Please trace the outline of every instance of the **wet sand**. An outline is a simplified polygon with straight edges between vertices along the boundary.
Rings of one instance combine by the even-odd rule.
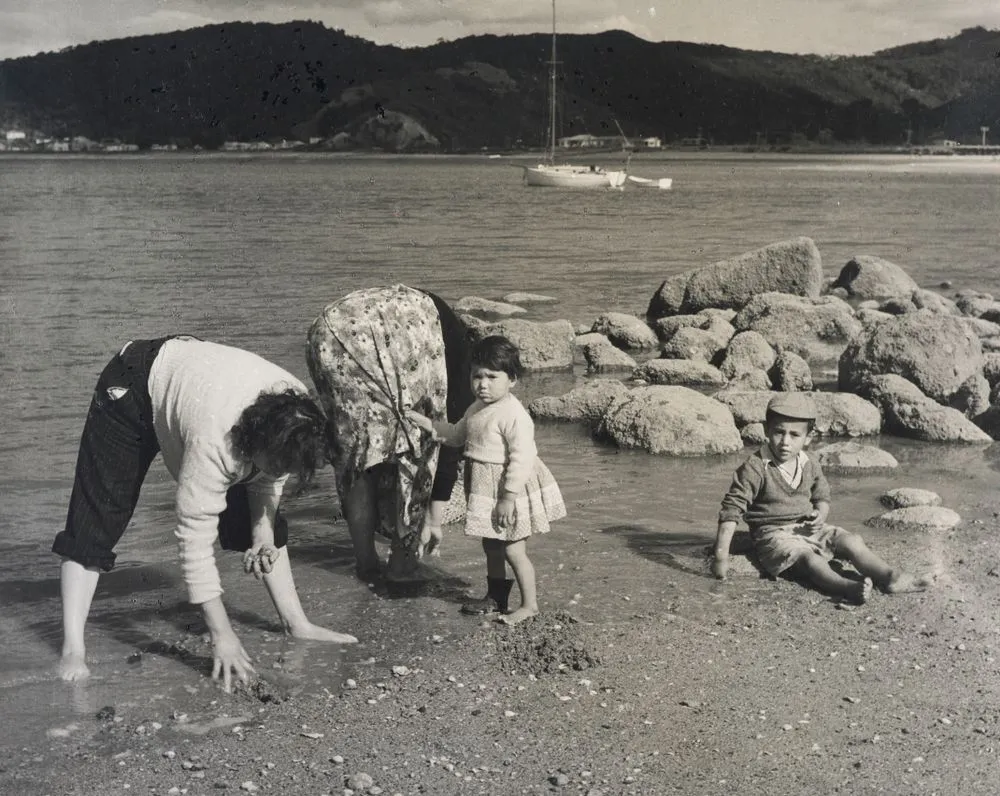
[[[438,565],[443,579],[405,594],[358,582],[355,596],[363,605],[362,627],[337,627],[362,636],[361,646],[335,649],[284,641],[264,625],[256,659],[261,680],[228,696],[206,678],[210,652],[198,626],[163,634],[78,690],[83,700],[74,720],[1,750],[0,792],[19,795],[120,793],[451,794],[583,793],[587,794],[816,793],[995,793],[1000,735],[996,654],[1000,499],[961,507],[964,523],[951,533],[878,536],[877,547],[889,560],[941,571],[940,583],[930,592],[890,596],[877,593],[864,607],[844,606],[791,582],[763,579],[746,564],[725,584],[707,577],[697,543],[680,556],[675,548],[636,543],[626,557],[588,554],[587,534],[580,534],[567,554],[539,564],[543,613],[515,628],[457,615],[459,593],[478,588],[479,548],[452,527]],[[174,685],[147,699],[135,700],[135,681],[164,667],[186,672]],[[628,594],[613,588],[615,567],[630,567]],[[74,689],[50,681],[47,689]]]

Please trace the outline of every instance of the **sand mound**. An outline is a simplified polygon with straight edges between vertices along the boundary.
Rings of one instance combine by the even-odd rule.
[[[529,674],[537,676],[570,671],[582,671],[601,664],[600,658],[589,649],[584,626],[574,617],[566,611],[557,611],[551,614],[545,613],[496,634],[495,639],[498,654],[506,669],[512,673]]]

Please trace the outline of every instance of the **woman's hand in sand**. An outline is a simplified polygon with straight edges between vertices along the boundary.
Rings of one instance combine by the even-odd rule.
[[[726,580],[728,575],[729,563],[728,557],[723,557],[715,556],[712,561],[711,568],[712,573],[717,579]]]
[[[248,574],[253,574],[259,581],[265,574],[270,574],[281,553],[279,549],[268,543],[263,543],[252,547],[244,553],[243,562],[244,571]]]
[[[246,685],[254,670],[251,661],[235,633],[230,632],[217,636],[213,635],[213,662],[212,679],[217,680],[221,677],[225,693],[231,693],[233,674]]]

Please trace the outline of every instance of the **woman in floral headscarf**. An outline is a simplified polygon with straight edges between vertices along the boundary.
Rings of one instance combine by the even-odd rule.
[[[434,551],[440,541],[443,513],[457,477],[461,449],[444,447],[419,432],[404,416],[410,407],[426,415],[458,420],[473,400],[468,378],[469,348],[466,326],[438,296],[401,285],[358,290],[328,305],[310,328],[307,350],[308,367],[330,421],[330,442],[338,492],[353,543],[358,574],[364,578],[381,569],[373,541],[376,532],[388,538],[392,547],[386,577],[405,580],[414,574],[417,558]]]

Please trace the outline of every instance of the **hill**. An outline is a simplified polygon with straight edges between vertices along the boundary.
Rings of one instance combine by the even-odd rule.
[[[478,36],[412,49],[381,46],[311,21],[279,24],[233,23],[171,33],[91,43],[58,52],[0,61],[0,129],[17,128],[52,138],[114,139],[144,146],[156,143],[217,147],[225,141],[338,140],[345,146],[454,151],[541,146],[546,130],[549,35]],[[667,141],[703,136],[718,144],[817,142],[921,143],[937,136],[976,142],[981,124],[1000,132],[1000,32],[971,27],[955,37],[908,45],[861,57],[802,56],[678,42],[652,43],[621,31],[559,37],[561,134],[614,132],[616,119],[630,135],[658,136]],[[396,131],[387,137],[378,130],[384,119]]]

